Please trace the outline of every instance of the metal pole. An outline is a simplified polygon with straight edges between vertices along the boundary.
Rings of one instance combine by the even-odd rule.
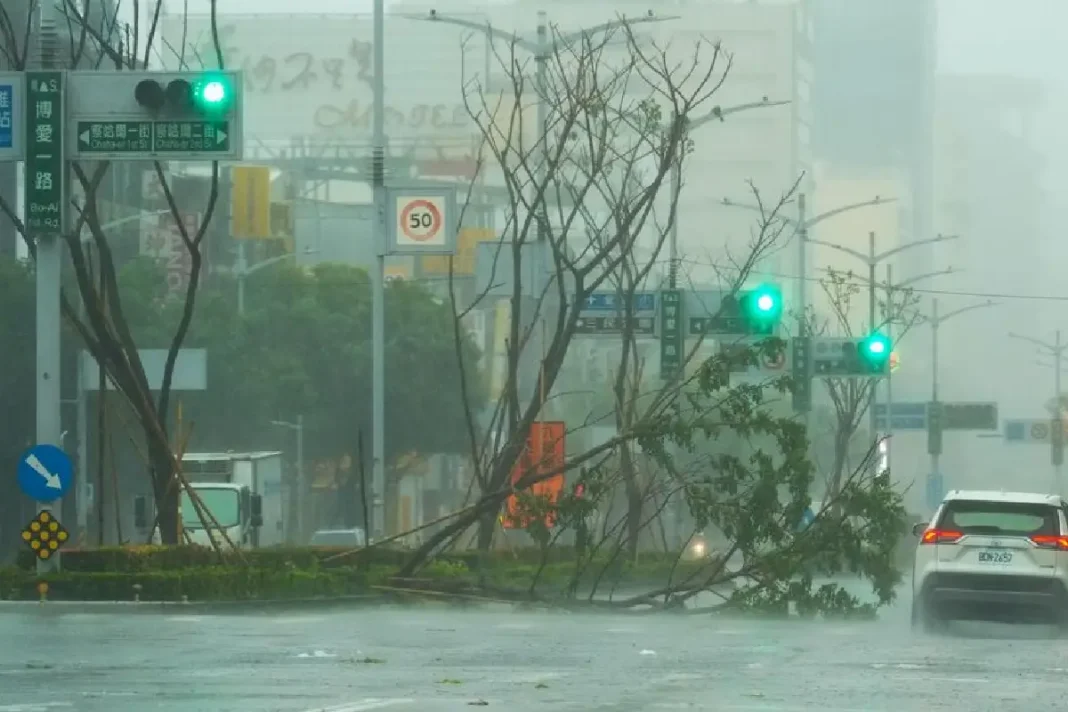
[[[932,331],[932,352],[931,356],[932,372],[932,385],[931,400],[932,404],[937,404],[939,400],[938,378],[939,366],[938,358],[939,352],[939,332],[940,322],[937,298],[932,298],[932,307],[931,323]],[[939,460],[939,454],[933,452],[930,456],[930,478],[938,479],[940,465]]]
[[[297,545],[304,545],[304,510],[305,488],[304,455],[304,417],[301,413],[297,418],[297,480],[296,495],[297,517]]]
[[[798,193],[798,274],[798,314],[799,324],[798,335],[803,338],[808,336],[807,311],[806,301],[807,295],[807,256],[808,226],[806,220],[806,197],[804,193]],[[810,387],[813,375],[813,369],[812,358],[806,360],[806,371],[804,375],[806,387]],[[807,432],[809,428],[811,407],[802,414],[802,420]]]
[[[61,335],[60,287],[62,275],[61,264],[61,240],[57,230],[29,236],[36,239],[35,279],[36,313],[36,443],[62,447],[61,400]],[[38,8],[40,28],[38,37],[42,70],[56,68],[59,52],[57,10],[46,3]],[[37,573],[46,573],[60,568],[60,557],[58,552],[47,561],[36,559]],[[64,197],[70,196],[70,165],[64,162],[60,178],[64,183]],[[62,509],[62,500],[51,503],[37,502],[37,511]],[[64,215],[61,225],[66,226],[70,208],[64,200],[62,208]],[[27,178],[27,190],[30,182]]]
[[[385,300],[384,280],[386,241],[386,229],[385,150],[384,7],[384,0],[373,0],[373,85],[372,183],[376,213],[376,226],[375,233],[376,261],[371,275],[372,301],[372,455],[373,528],[370,535],[377,541],[385,536],[385,493],[384,432],[385,424],[384,403],[385,373],[384,366],[385,326],[384,322]]]
[[[238,314],[243,317],[245,313],[245,281],[247,274],[247,261],[245,241],[239,239],[238,244],[237,267],[236,274],[237,280]]]
[[[537,238],[532,263],[533,269],[532,286],[532,327],[535,319],[541,324],[541,329],[533,328],[531,335],[533,353],[539,367],[532,371],[540,381],[544,373],[545,329],[544,304],[534,313],[545,287],[544,281],[548,263],[544,252],[548,247],[547,232],[548,211],[545,207],[548,193],[542,191],[540,200],[535,197],[532,201],[532,208],[537,212]],[[536,89],[538,95],[536,104],[538,135],[535,144],[541,146],[540,155],[536,157],[537,164],[533,188],[536,197],[546,177],[548,151],[546,89],[546,66],[549,52],[547,12],[539,10],[537,15]],[[541,393],[533,393],[539,400],[539,420],[544,419],[544,399]]]
[[[1056,409],[1055,420],[1055,426],[1060,434],[1064,432],[1061,403],[1061,373],[1063,354],[1061,331],[1057,330],[1055,337],[1054,360],[1054,404]],[[1054,459],[1058,464],[1054,465],[1055,490],[1058,494],[1063,492],[1062,472],[1061,457],[1059,456]],[[1063,436],[1055,439],[1051,437],[1051,442],[1058,444],[1063,448]]]
[[[885,462],[887,472],[891,472],[891,451],[893,443],[892,413],[893,407],[892,389],[891,385],[892,379],[892,370],[888,367],[886,379],[886,425],[885,430],[887,437],[887,442]],[[886,288],[888,311],[892,306],[892,266],[888,264],[886,268]],[[891,358],[893,351],[892,319],[888,318],[886,326],[887,339],[891,345]]]
[[[672,167],[670,175],[670,199],[676,202],[676,214],[670,229],[669,240],[669,288],[673,289],[677,288],[678,256],[678,217],[677,204],[681,181],[681,162]]]
[[[869,310],[869,330],[873,333],[876,329],[876,271],[875,232],[869,232],[868,282]],[[877,400],[878,379],[872,379],[870,387],[869,402],[869,430],[872,441],[876,441],[878,435],[875,408]],[[878,462],[876,458],[876,474],[878,470]],[[887,420],[889,421],[891,415],[887,412]]]
[[[86,363],[80,348],[77,354],[77,402],[78,464],[76,472],[77,525],[78,531],[77,546],[82,547],[88,544],[89,494],[90,484],[89,480],[88,435],[88,402]],[[85,319],[85,306],[82,300],[81,318]]]

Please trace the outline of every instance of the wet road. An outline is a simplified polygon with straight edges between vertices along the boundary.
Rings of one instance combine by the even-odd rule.
[[[707,710],[718,712],[903,712],[939,710],[1007,712],[1065,708],[1068,685],[1068,641],[1054,639],[1046,629],[968,626],[947,637],[927,637],[909,631],[907,602],[886,612],[878,623],[836,623],[741,620],[714,618],[457,610],[432,607],[262,610],[245,614],[134,607],[124,610],[0,604],[0,712],[365,712],[442,712],[480,707],[519,712],[542,710],[608,711]]]

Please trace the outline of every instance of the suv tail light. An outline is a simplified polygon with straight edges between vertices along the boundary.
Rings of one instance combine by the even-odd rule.
[[[963,533],[958,531],[935,529],[928,529],[923,534],[920,541],[921,544],[951,544],[955,543],[962,538]]]
[[[1029,538],[1036,546],[1046,549],[1055,549],[1064,551],[1068,551],[1068,535],[1034,535]]]

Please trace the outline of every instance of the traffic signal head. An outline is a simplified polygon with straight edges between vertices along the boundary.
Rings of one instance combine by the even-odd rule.
[[[755,334],[771,334],[781,319],[783,308],[783,301],[781,292],[775,285],[761,285],[742,294],[740,300],[741,311],[747,323],[747,332]]]
[[[135,98],[138,104],[154,113],[166,112],[171,114],[182,115],[194,113],[208,116],[225,114],[230,108],[233,98],[233,91],[228,75],[214,73],[209,73],[197,77],[191,82],[183,78],[173,79],[164,87],[159,80],[145,79],[139,82],[135,89]]]
[[[869,371],[875,373],[882,373],[887,370],[891,356],[892,348],[889,338],[878,332],[874,332],[858,344],[858,356],[862,364],[866,366]]]

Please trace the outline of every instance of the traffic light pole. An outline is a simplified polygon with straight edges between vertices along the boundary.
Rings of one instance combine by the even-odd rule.
[[[1061,402],[1061,377],[1062,365],[1065,353],[1068,348],[1068,343],[1063,343],[1061,331],[1057,330],[1055,334],[1055,341],[1051,344],[1034,338],[1013,333],[1009,333],[1009,337],[1032,343],[1052,356],[1054,363],[1054,397],[1053,401],[1055,409],[1051,424],[1050,440],[1051,444],[1051,460],[1054,480],[1051,491],[1064,495],[1063,468],[1064,444],[1064,426]]]
[[[373,198],[376,212],[375,231],[376,261],[371,275],[372,297],[372,499],[372,524],[369,534],[375,542],[385,537],[385,452],[384,439],[385,417],[385,374],[384,370],[385,350],[385,258],[387,235],[385,172],[385,90],[384,67],[384,0],[373,0],[373,56],[372,173]]]
[[[944,322],[961,314],[978,309],[996,306],[996,302],[988,301],[983,303],[969,305],[944,314],[940,314],[938,298],[932,298],[931,314],[926,318],[932,329],[931,348],[931,357],[932,379],[930,408],[941,411],[941,404],[939,400],[939,332],[940,327]],[[928,476],[929,480],[937,479],[940,474],[940,456],[942,452],[942,422],[939,416],[932,416],[929,409],[928,416],[928,448],[930,459],[930,464]]]

